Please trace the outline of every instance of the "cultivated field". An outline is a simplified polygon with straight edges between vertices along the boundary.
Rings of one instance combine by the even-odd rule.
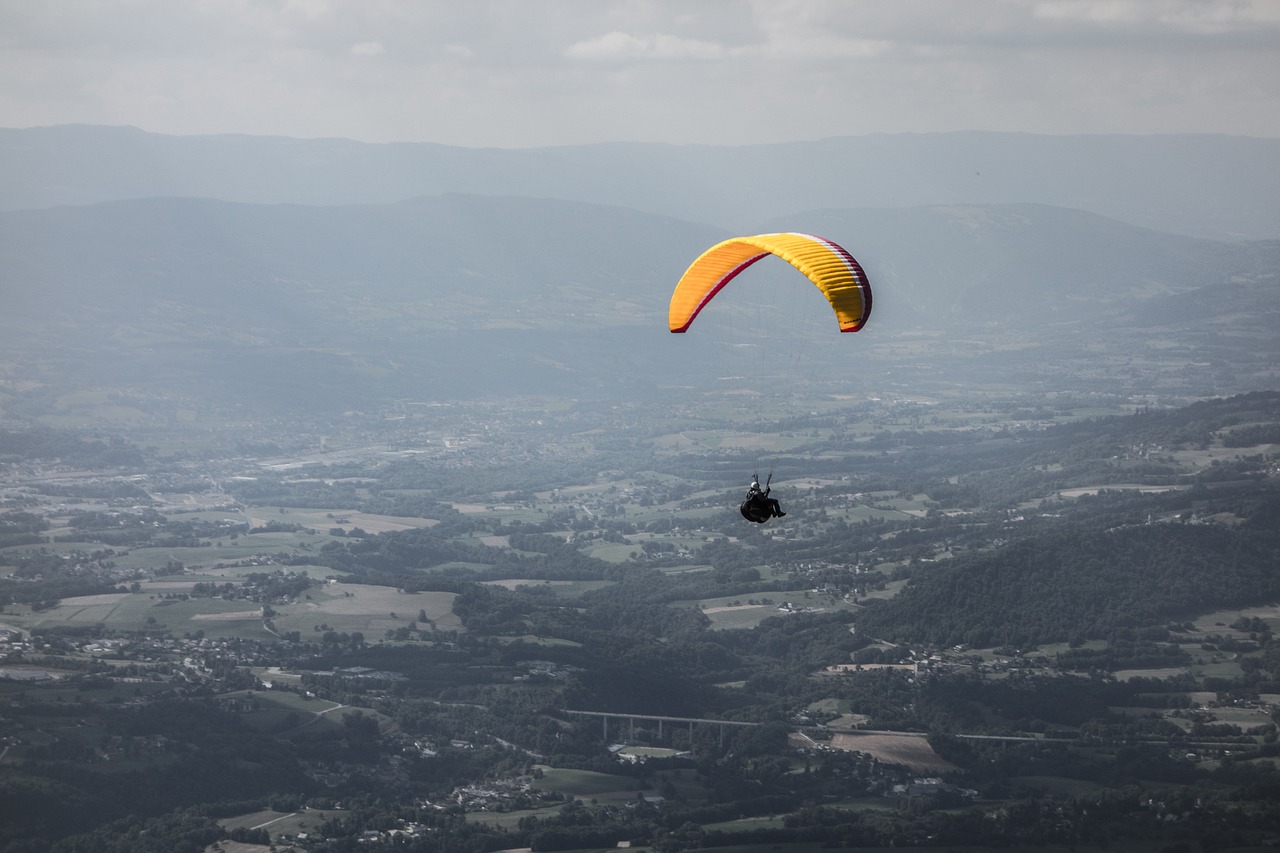
[[[165,628],[176,636],[203,632],[205,636],[267,640],[273,635],[264,624],[261,605],[245,600],[226,601],[220,598],[163,598],[163,592],[143,590],[136,593],[113,593],[67,598],[48,610],[33,612],[30,607],[13,605],[5,614],[5,621],[20,629],[102,625],[109,629],[127,631],[148,627]],[[297,630],[305,641],[316,639],[316,632],[363,633],[369,641],[381,640],[387,631],[416,624],[419,629],[429,630],[432,623],[441,631],[462,630],[461,622],[452,611],[453,593],[437,592],[406,593],[389,587],[333,583],[310,589],[298,603],[274,605],[276,614],[272,621],[276,635]]]
[[[378,515],[352,510],[340,510],[301,508],[286,508],[282,515],[278,509],[255,508],[250,510],[248,519],[254,527],[264,526],[270,521],[282,521],[311,527],[321,532],[327,532],[331,529],[340,528],[348,533],[355,528],[359,528],[370,534],[435,526],[439,520],[414,517]]]
[[[299,833],[315,833],[323,823],[331,818],[342,818],[348,813],[340,809],[306,809],[296,812],[282,812],[271,810],[266,810],[224,819],[217,822],[224,828],[230,830],[239,828],[267,830],[273,839],[281,835],[295,836]],[[251,851],[267,851],[267,846],[242,844],[240,849]],[[220,843],[221,850],[231,853],[235,850],[235,842],[224,841]]]
[[[538,791],[556,791],[578,799],[624,800],[634,799],[641,784],[637,778],[582,770],[543,767],[543,778],[533,781],[532,788]]]
[[[421,611],[440,630],[462,630],[461,623],[451,609],[455,593],[425,592],[409,593],[388,587],[357,584],[331,583],[310,591],[303,601],[278,608],[274,623],[278,632],[297,630],[306,638],[320,625],[328,625],[330,630],[349,633],[360,630],[370,640],[380,639],[386,631],[409,626],[416,621],[422,630],[430,627],[420,621]]]
[[[872,756],[881,762],[905,767],[914,773],[922,775],[934,775],[959,770],[956,766],[938,756],[923,736],[870,733],[844,733],[832,735],[831,748],[864,753]]]
[[[536,587],[551,590],[557,597],[572,598],[586,592],[612,585],[614,581],[600,580],[552,580],[521,578],[504,579],[505,580],[485,581],[486,584],[512,590],[522,587]]]
[[[829,596],[814,595],[810,590],[796,589],[779,592],[772,592],[749,596],[733,596],[672,603],[674,607],[697,607],[709,618],[713,629],[752,628],[771,617],[787,617],[790,613],[807,612],[826,612],[855,609],[856,605],[849,604]],[[791,610],[779,609],[789,602]],[[768,598],[771,603],[762,602],[762,598]]]

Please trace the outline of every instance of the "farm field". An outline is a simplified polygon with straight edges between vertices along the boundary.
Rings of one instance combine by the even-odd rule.
[[[1260,619],[1275,631],[1280,631],[1280,604],[1218,611],[1203,615],[1194,621],[1197,632],[1217,634],[1230,637],[1247,637],[1249,632],[1231,628],[1230,626],[1241,619]]]
[[[598,799],[621,800],[634,798],[640,784],[639,780],[633,777],[601,773],[592,771],[542,767],[543,777],[534,781],[532,787],[538,791],[556,791],[578,799]]]
[[[756,596],[730,596],[692,601],[672,602],[672,607],[697,607],[710,619],[712,627],[716,629],[747,628],[755,627],[768,618],[786,616],[790,613],[811,612],[830,612],[840,610],[854,610],[857,606],[825,596],[814,595],[810,590],[797,589],[778,592],[771,592]],[[780,609],[788,602],[791,606],[790,610]]]
[[[262,527],[271,521],[291,523],[311,527],[321,533],[326,533],[332,529],[341,529],[348,534],[357,527],[369,534],[432,527],[440,522],[435,519],[406,516],[391,516],[366,513],[355,509],[342,510],[296,507],[250,507],[245,510],[253,527]]]
[[[513,830],[517,828],[524,817],[544,818],[558,814],[568,802],[550,802],[543,806],[525,809],[513,809],[505,812],[489,811],[473,811],[466,814],[466,822],[508,830]]]
[[[871,718],[865,714],[853,713],[851,709],[852,701],[848,699],[827,698],[811,703],[808,707],[808,711],[824,715],[836,714],[834,718],[825,723],[830,729],[849,729],[856,728],[866,725]]]
[[[207,547],[179,547],[135,548],[122,552],[114,560],[122,568],[148,570],[162,570],[167,564],[180,563],[185,567],[197,569],[210,569],[220,565],[260,559],[261,555],[293,551],[302,546],[317,547],[330,537],[325,536],[284,532],[246,534],[218,541]],[[79,548],[94,547],[88,543],[80,543]]]
[[[341,818],[348,813],[341,809],[319,809],[306,808],[297,812],[282,812],[269,809],[220,820],[219,824],[229,830],[240,828],[249,829],[256,829],[260,828],[268,830],[273,838],[282,835],[296,836],[300,832],[315,831],[327,820],[334,818]],[[266,849],[259,845],[245,845],[251,849]],[[229,849],[228,842],[222,842],[221,846],[225,850]]]
[[[836,749],[854,751],[871,755],[879,761],[909,768],[914,773],[921,775],[937,775],[958,770],[954,765],[937,755],[923,736],[868,733],[851,734],[842,733],[831,736],[831,748]]]
[[[574,598],[586,592],[613,585],[615,581],[599,580],[578,581],[574,580],[552,580],[521,578],[485,581],[486,584],[512,590],[522,587],[533,587],[549,590],[560,598]]]
[[[709,831],[725,831],[730,832],[760,829],[777,829],[785,826],[785,815],[743,818],[725,821],[704,824],[703,829]]]
[[[244,702],[239,714],[246,724],[260,731],[291,733],[306,726],[309,732],[319,728],[338,726],[341,722],[341,710],[349,707],[330,700],[309,697],[304,694],[281,690],[266,690],[238,691],[221,695],[219,699],[225,702]],[[362,708],[364,714],[379,717],[376,713]],[[391,723],[384,718],[382,722],[386,725]]]
[[[279,607],[274,623],[278,632],[299,631],[304,638],[314,633],[317,626],[328,625],[330,630],[341,632],[363,632],[369,640],[380,639],[386,631],[408,626],[419,621],[421,612],[440,630],[462,630],[461,623],[451,609],[455,594],[442,592],[404,592],[388,587],[357,584],[330,583],[309,591],[304,599],[296,603]],[[419,624],[425,630],[429,625]]]
[[[28,607],[13,606],[5,614],[6,620],[27,630],[34,628],[94,626],[100,624],[110,629],[125,631],[148,627],[166,628],[178,635],[194,633],[203,629],[201,622],[218,623],[225,630],[232,630],[227,636],[250,636],[255,639],[266,639],[270,636],[262,627],[262,608],[246,601],[226,601],[219,599],[161,599],[145,592],[133,593],[109,593],[63,599],[53,607],[36,613]]]
[[[145,589],[136,593],[112,593],[66,598],[48,610],[34,611],[28,606],[11,606],[4,615],[5,622],[21,629],[102,625],[111,630],[128,631],[144,627],[164,628],[177,637],[202,632],[205,636],[262,640],[272,640],[273,632],[263,625],[262,606],[246,600],[227,601],[219,598],[165,599]],[[381,639],[386,631],[417,623],[422,613],[441,631],[462,630],[461,623],[451,609],[454,594],[441,592],[405,593],[389,587],[333,583],[311,589],[299,602],[277,606],[272,622],[276,634],[295,630],[308,639],[319,629],[350,633],[359,631],[372,640]]]
[[[1013,776],[1009,778],[1010,785],[1021,785],[1029,789],[1045,791],[1057,795],[1078,796],[1087,794],[1104,789],[1102,785],[1084,780],[1075,779],[1053,776]]]

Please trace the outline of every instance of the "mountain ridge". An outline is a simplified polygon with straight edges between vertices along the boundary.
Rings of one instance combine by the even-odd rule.
[[[536,149],[470,149],[425,142],[378,143],[243,136],[168,136],[135,129],[61,125],[47,128],[0,129],[0,206],[10,210],[96,202],[127,197],[179,195],[265,203],[293,201],[307,204],[372,203],[450,192],[540,197],[620,205],[738,231],[753,221],[828,207],[1032,202],[1086,210],[1143,227],[1221,239],[1280,238],[1280,140],[1214,135],[1123,136],[1055,136],[1005,133],[877,134],[802,142],[736,146],[683,146],[624,142]]]

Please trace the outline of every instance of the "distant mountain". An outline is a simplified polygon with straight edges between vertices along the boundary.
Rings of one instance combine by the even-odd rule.
[[[0,214],[0,266],[11,280],[0,325],[19,357],[48,359],[48,374],[99,387],[134,385],[270,403],[353,406],[391,398],[526,393],[588,393],[618,384],[618,358],[632,367],[654,348],[619,338],[619,327],[653,344],[664,340],[665,294],[689,258],[722,235],[712,229],[633,211],[543,200],[454,196],[370,206],[251,205],[196,199],[152,199]]]
[[[815,209],[1035,203],[1084,210],[1137,225],[1180,234],[1234,240],[1280,238],[1280,140],[1206,135],[1130,136],[1047,136],[997,133],[881,134],[771,145],[693,146],[624,143],[517,150],[460,148],[426,143],[374,145],[347,140],[236,136],[165,136],[127,127],[61,126],[29,129],[0,129],[0,209],[13,210],[159,196],[203,197],[255,203],[382,204],[419,196],[449,193],[550,198],[627,207],[738,231],[761,221]]]
[[[818,320],[771,311],[765,321],[743,317],[726,338],[707,333],[720,321],[704,317],[689,335],[675,337],[665,330],[666,301],[674,282],[701,250],[730,233],[632,209],[544,199],[450,195],[376,205],[261,205],[173,197],[0,213],[0,266],[7,278],[0,327],[10,377],[37,381],[42,389],[146,387],[151,392],[284,405],[362,406],[389,399],[511,394],[644,395],[673,384],[705,387],[737,359],[742,343],[806,345],[805,380],[833,376],[850,387],[877,388],[889,381],[916,387],[1017,382],[1028,388],[1107,379],[1153,389],[1193,378],[1204,394],[1266,387],[1277,359],[1276,321],[1280,318],[1280,243],[1225,243],[1152,232],[1082,212],[1034,205],[825,210],[750,225],[749,230],[793,229],[819,232],[849,247],[867,267],[876,295],[872,322],[857,336],[836,335],[819,294],[783,263],[759,265],[716,300],[716,317],[731,320],[752,298],[746,279],[762,283],[781,304],[817,308]]]
[[[816,211],[766,223],[766,227],[848,235],[856,255],[877,271],[876,280],[888,306],[908,310],[918,324],[972,328],[995,322],[1029,327],[1120,314],[1135,302],[1191,291],[1207,283],[1224,281],[1254,263],[1239,245],[1192,239],[1130,226],[1081,211],[1026,204]]]
[[[121,323],[169,304],[207,320],[266,330],[314,343],[369,333],[362,321],[400,323],[412,335],[451,329],[579,328],[595,320],[610,325],[651,325],[665,313],[664,292],[698,251],[723,236],[715,229],[625,209],[547,200],[452,195],[379,205],[349,206],[258,205],[197,199],[148,199],[0,214],[1,262],[17,286],[11,295],[30,299],[12,307],[42,312],[52,296],[64,304],[99,305]]]

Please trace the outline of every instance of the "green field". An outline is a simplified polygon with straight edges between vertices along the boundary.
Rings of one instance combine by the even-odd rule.
[[[238,535],[237,537],[218,540],[208,547],[170,548],[136,548],[119,554],[114,560],[122,568],[150,569],[163,568],[172,560],[190,568],[211,568],[219,564],[248,560],[259,555],[293,551],[301,545],[318,547],[329,539],[325,536],[280,532]],[[101,547],[93,543],[82,543],[78,546],[84,551]]]
[[[624,799],[634,797],[642,784],[637,778],[589,771],[557,768],[543,768],[543,778],[534,781],[532,788],[537,791],[556,791],[571,797],[582,798],[592,798],[605,797],[611,799]]]
[[[1071,796],[1081,796],[1105,789],[1103,785],[1089,781],[1052,776],[1014,776],[1009,779],[1010,785],[1016,787],[1020,786],[1033,791],[1044,792],[1052,795]]]
[[[589,556],[609,562],[620,563],[628,562],[632,557],[640,552],[639,546],[631,543],[619,543],[601,542],[603,543],[590,545],[584,550]]]
[[[730,596],[697,600],[673,602],[672,607],[698,607],[709,619],[713,629],[752,628],[769,618],[784,617],[790,615],[778,608],[788,601],[798,613],[803,609],[813,612],[830,612],[840,610],[854,610],[857,606],[825,596],[816,595],[809,590],[798,589],[779,592],[772,592],[753,595]],[[764,597],[773,603],[764,603]]]
[[[219,700],[230,702],[239,699],[251,703],[254,709],[239,711],[240,718],[250,727],[263,732],[291,733],[304,727],[309,732],[341,725],[344,706],[332,701],[308,697],[304,694],[281,690],[251,690],[220,695]],[[381,716],[367,709],[358,709],[366,716]],[[383,719],[384,727],[390,722]]]
[[[441,630],[463,630],[460,620],[452,611],[453,593],[437,592],[407,593],[388,587],[354,584],[330,583],[309,591],[302,601],[278,607],[274,623],[278,632],[299,631],[305,640],[315,633],[318,626],[327,624],[330,630],[349,633],[360,630],[369,641],[381,639],[386,631],[409,626],[418,621],[421,610]],[[419,623],[418,628],[427,629],[428,625]]]
[[[682,750],[658,747],[628,746],[618,750],[619,754],[652,757],[672,757],[682,754]]]
[[[1238,726],[1243,733],[1250,733],[1273,722],[1271,715],[1262,709],[1248,708],[1221,707],[1208,709],[1218,723]]]
[[[274,839],[282,835],[293,837],[299,833],[316,832],[325,821],[334,818],[341,818],[348,813],[340,809],[307,809],[293,813],[264,810],[221,820],[217,823],[228,830],[243,828],[250,829],[261,828],[266,829]],[[267,848],[257,847],[252,849],[264,850]],[[222,847],[227,848],[227,842],[223,842]]]
[[[566,805],[568,801],[550,802],[540,807],[499,812],[480,811],[467,813],[466,820],[470,823],[481,824],[507,830],[514,830],[518,828],[521,820],[529,816],[544,818],[557,814]]]
[[[264,526],[269,521],[286,522],[311,528],[327,537],[332,529],[341,529],[346,532],[359,528],[370,534],[435,526],[439,520],[412,516],[394,516],[365,513],[355,509],[339,510],[324,508],[294,507],[251,507],[245,517],[256,527]],[[405,490],[391,490],[388,494],[396,494]],[[255,537],[272,535],[274,534],[251,534]]]
[[[145,591],[137,593],[109,593],[63,599],[58,605],[42,612],[32,612],[29,607],[11,606],[5,615],[6,621],[24,629],[57,627],[61,626],[80,627],[100,624],[111,629],[125,631],[149,628],[164,628],[179,636],[205,630],[211,636],[234,636],[257,639],[268,639],[271,635],[262,628],[261,606],[248,601],[225,601],[221,599],[166,599]]]
[[[519,578],[484,582],[490,585],[497,586],[507,589],[516,589],[522,587],[534,587],[551,591],[558,598],[574,598],[584,593],[613,585],[616,581],[600,580],[551,580]]]
[[[704,824],[703,829],[709,831],[739,832],[760,829],[779,829],[785,826],[785,815],[743,818],[720,822]]]
[[[261,605],[245,600],[228,601],[218,598],[191,598],[185,600],[161,597],[164,591],[143,591],[136,593],[110,593],[64,599],[56,606],[42,612],[33,612],[30,607],[14,605],[5,612],[5,621],[21,629],[102,625],[113,630],[165,629],[175,636],[204,632],[204,636],[268,640],[274,635],[264,626]],[[441,592],[404,593],[390,587],[331,583],[309,590],[299,602],[275,606],[276,615],[273,620],[276,634],[297,630],[304,640],[316,639],[323,630],[345,633],[362,632],[370,642],[382,639],[386,631],[415,624],[422,611],[441,630],[463,630],[460,621],[451,610],[454,594]],[[418,627],[425,630],[430,626],[419,622]]]

